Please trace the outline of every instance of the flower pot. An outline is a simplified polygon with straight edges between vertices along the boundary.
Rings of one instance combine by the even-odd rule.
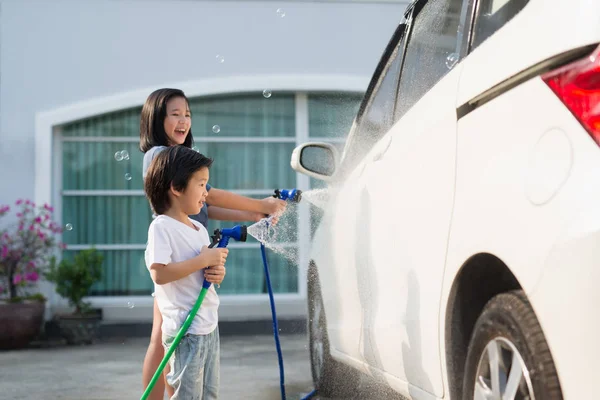
[[[45,307],[45,303],[37,301],[25,301],[18,303],[0,302],[0,349],[16,349],[25,347],[34,339],[38,336],[41,331]]]
[[[55,316],[55,320],[60,330],[61,334],[68,344],[75,345],[91,344],[97,339],[102,317],[101,310],[95,310],[91,313],[82,315],[78,314],[62,315]]]

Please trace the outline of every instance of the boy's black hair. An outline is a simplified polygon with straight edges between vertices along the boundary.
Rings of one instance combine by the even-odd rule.
[[[194,173],[203,168],[209,168],[212,164],[213,160],[193,150],[183,146],[178,145],[169,147],[159,152],[152,161],[148,169],[144,184],[144,190],[154,212],[158,215],[164,214],[171,206],[168,194],[171,186],[178,191],[184,191]]]
[[[152,92],[148,97],[142,108],[140,120],[140,149],[144,154],[153,147],[158,146],[169,146],[168,137],[164,129],[164,122],[167,111],[167,102],[173,98],[180,97],[184,98],[189,107],[189,101],[183,91],[178,89],[164,88]],[[193,141],[191,127],[183,144],[183,146],[191,148]]]

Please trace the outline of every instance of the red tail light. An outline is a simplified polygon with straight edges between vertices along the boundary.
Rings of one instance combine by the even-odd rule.
[[[600,46],[589,56],[543,75],[542,78],[590,134],[596,143],[600,145]]]

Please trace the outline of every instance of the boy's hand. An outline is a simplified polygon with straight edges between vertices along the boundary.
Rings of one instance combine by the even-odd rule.
[[[226,273],[226,269],[225,267],[221,265],[221,266],[210,267],[205,269],[204,274],[206,280],[211,283],[219,285],[221,284],[224,278]]]
[[[201,251],[201,255],[204,256],[206,261],[209,266],[224,266],[228,255],[229,250],[226,248],[209,248],[206,246],[204,246]]]
[[[262,212],[268,215],[281,215],[284,211],[287,205],[286,201],[272,197],[268,197],[261,200],[262,205],[263,209]]]

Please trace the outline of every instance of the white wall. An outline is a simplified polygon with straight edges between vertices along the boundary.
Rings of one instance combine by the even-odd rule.
[[[387,41],[400,19],[406,4],[363,2],[335,3],[315,2],[152,0],[3,0],[0,4],[0,171],[11,170],[0,181],[0,203],[12,202],[19,197],[33,198],[34,150],[34,114],[69,104],[142,88],[155,88],[174,82],[229,76],[276,73],[325,74],[347,74],[369,77]],[[283,8],[287,14],[284,18],[277,17],[276,8]],[[226,58],[222,65],[215,58],[218,53]]]

